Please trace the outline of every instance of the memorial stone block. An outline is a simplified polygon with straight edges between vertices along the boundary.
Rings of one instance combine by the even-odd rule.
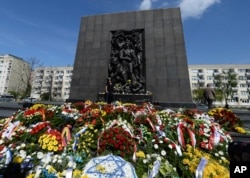
[[[192,103],[192,101],[184,39],[181,15],[179,8],[171,8],[169,9],[162,9],[115,13],[82,17],[81,22],[76,53],[69,100],[84,100],[88,99],[96,101],[98,94],[103,93],[105,88],[106,80],[110,76],[115,83],[117,95],[124,100],[126,96],[138,95],[141,101],[145,95],[145,102],[149,98],[154,102],[163,103]],[[149,93],[151,97],[147,97]]]

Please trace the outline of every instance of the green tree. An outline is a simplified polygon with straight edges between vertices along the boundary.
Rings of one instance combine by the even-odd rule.
[[[9,91],[8,93],[14,96],[15,99],[19,99],[18,98],[21,94],[19,92],[15,91]]]
[[[220,95],[221,93],[221,98],[222,100],[225,99],[225,107],[228,108],[229,108],[228,101],[229,99],[233,99],[233,97],[234,93],[233,88],[237,86],[238,82],[237,79],[237,75],[234,71],[234,69],[228,69],[230,70],[226,70],[221,73],[214,76],[214,81],[215,87]]]
[[[197,88],[199,89],[194,89],[192,92],[192,96],[194,101],[200,103],[204,103],[205,102],[204,99],[203,92],[204,94],[204,89],[202,88]]]
[[[50,101],[50,93],[48,92],[46,93],[42,93],[40,97],[41,97],[41,100]]]

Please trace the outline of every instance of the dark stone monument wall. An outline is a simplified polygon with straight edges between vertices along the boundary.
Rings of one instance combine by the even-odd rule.
[[[179,8],[173,8],[169,9],[163,9],[128,12],[82,17],[75,59],[74,70],[71,86],[70,99],[74,100],[89,99],[95,101],[99,92],[104,92],[105,85],[108,74],[108,66],[110,59],[112,31],[123,30],[144,29],[145,35],[145,49],[146,71],[146,90],[153,93],[153,101],[158,102],[171,102],[175,103],[180,102],[192,102],[188,71],[182,23],[181,16]]]

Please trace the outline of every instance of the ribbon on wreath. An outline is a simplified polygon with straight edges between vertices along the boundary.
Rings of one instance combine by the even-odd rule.
[[[44,109],[41,109],[40,112],[42,116],[42,120],[45,121],[46,120],[45,111]]]
[[[212,125],[211,127],[211,131],[212,133],[209,138],[208,149],[213,149],[215,145],[217,145],[219,143],[221,134],[218,132],[218,129],[216,125]]]
[[[9,139],[10,139],[12,135],[15,131],[20,125],[21,124],[20,121],[17,121],[13,123],[10,122],[8,126],[4,132],[2,133],[2,137],[5,138],[5,137]]]
[[[196,170],[195,174],[195,178],[203,178],[203,175],[204,169],[207,163],[208,162],[206,158],[202,157]]]
[[[201,142],[201,147],[209,150],[212,150],[214,147],[215,146],[220,142],[221,138],[223,138],[221,134],[218,131],[218,127],[216,125],[212,125],[210,128],[211,133],[209,137],[208,142]]]
[[[76,147],[78,143],[78,139],[79,139],[81,133],[84,133],[87,129],[87,127],[83,127],[82,129],[75,134],[75,137],[73,145],[72,144],[73,151],[76,151]]]
[[[134,150],[133,157],[133,161],[136,162],[136,157],[137,147],[135,143],[134,145]]]
[[[196,144],[196,140],[194,132],[189,128],[184,125],[184,123],[180,123],[177,127],[178,140],[182,147],[185,147],[185,142],[184,135],[186,130],[190,138],[191,144],[194,148]]]
[[[71,135],[70,126],[68,125],[64,127],[62,131],[62,135],[61,133],[62,137],[62,146],[65,147],[66,147],[67,143],[72,139]]]
[[[146,120],[149,124],[154,132],[156,131],[155,127],[149,118],[146,119]]]
[[[163,140],[166,144],[171,144],[173,148],[175,148],[179,156],[182,156],[182,152],[180,146],[178,145],[173,141],[167,137],[164,137]]]

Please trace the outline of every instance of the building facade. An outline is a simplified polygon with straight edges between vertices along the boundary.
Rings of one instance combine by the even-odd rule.
[[[214,76],[218,74],[232,70],[237,76],[237,87],[233,88],[233,98],[229,100],[229,104],[231,105],[240,106],[249,106],[250,104],[250,99],[249,95],[250,87],[250,64],[219,64],[215,65],[190,65],[188,66],[189,70],[189,76],[191,88],[192,92],[196,89],[203,88],[209,83],[214,87],[215,83],[214,82]],[[215,104],[219,105],[224,104],[223,102],[215,101]]]
[[[64,101],[69,98],[70,87],[73,70],[73,69],[72,65],[67,67],[40,67],[35,69],[32,75],[33,76],[32,83],[31,97],[35,98],[40,99],[41,95],[45,93],[49,94],[51,100],[58,101]]]
[[[22,59],[16,56],[9,54],[5,54],[7,55],[0,55],[0,94],[7,94],[11,91],[21,93],[25,91],[30,78],[30,64]]]

